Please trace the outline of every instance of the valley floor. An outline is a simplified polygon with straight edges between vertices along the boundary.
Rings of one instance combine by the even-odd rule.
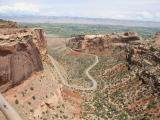
[[[89,91],[85,91],[73,89],[76,93],[81,95],[83,98],[82,119],[87,120],[104,120],[108,119],[115,120],[156,120],[160,118],[160,114],[159,107],[160,97],[153,93],[152,89],[148,85],[144,84],[137,78],[135,74],[136,69],[133,65],[130,71],[126,62],[121,55],[121,51],[117,50],[109,50],[105,53],[107,54],[99,55],[98,54],[99,62],[90,72],[91,76],[96,80],[97,84],[97,89]],[[54,49],[50,49],[49,51],[52,57],[58,61],[61,65],[64,72],[68,79],[67,79],[69,84],[72,84],[85,87],[91,86],[92,84],[88,79],[85,74],[85,69],[93,62],[94,58],[86,54],[70,50],[64,48],[65,46]]]
[[[13,106],[18,113],[19,113],[23,120],[52,120],[57,119],[55,120],[69,119],[67,120],[73,119],[73,112],[77,111],[77,107],[72,106],[72,103],[66,102],[63,97],[62,89],[62,85],[59,82],[59,77],[51,63],[50,62],[48,63],[44,63],[44,71],[36,73],[35,73],[28,79],[19,85],[9,90],[3,94],[8,102]],[[0,113],[0,120],[5,120],[4,116]]]
[[[48,51],[53,61],[48,61],[48,63],[44,63],[44,71],[33,74],[29,79],[25,81],[20,85],[9,90],[4,95],[9,102],[25,120],[156,120],[160,119],[160,96],[155,95],[150,87],[140,81],[136,77],[134,73],[136,70],[134,66],[129,71],[126,62],[120,54],[119,50],[109,50],[104,54],[98,55],[96,56],[78,52],[67,49],[65,46],[66,39],[60,38],[49,38],[48,43]],[[0,120],[5,118],[0,113]],[[76,89],[72,86],[77,86],[81,89]],[[55,65],[55,61],[58,66],[58,70]],[[62,75],[60,75],[57,71],[59,70]],[[87,88],[93,88],[93,86],[97,86],[92,89]],[[63,83],[62,79],[65,80]]]

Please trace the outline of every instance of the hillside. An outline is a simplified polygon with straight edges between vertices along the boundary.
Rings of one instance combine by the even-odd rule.
[[[159,106],[159,85],[160,67],[159,63],[160,59],[160,53],[158,44],[160,39],[158,39],[158,32],[152,41],[145,41],[135,33],[134,34],[130,33],[118,34],[114,34],[103,36],[90,35],[73,37],[69,42],[69,47],[73,48],[73,50],[78,50],[75,49],[77,42],[79,45],[79,51],[83,52],[92,53],[98,55],[99,60],[99,64],[95,65],[95,69],[92,69],[91,73],[97,81],[98,86],[97,90],[92,93],[86,93],[87,99],[84,104],[84,108],[85,110],[84,115],[84,119],[113,119],[120,120],[125,119],[123,120],[132,119],[149,119],[156,120],[160,118],[159,113],[160,115]],[[126,35],[124,36],[115,37],[115,35]],[[104,42],[100,42],[101,39]],[[93,52],[97,50],[99,52]],[[105,47],[107,42],[107,47]],[[118,43],[118,45],[114,43]]]
[[[48,57],[47,46],[47,39],[44,32],[42,28],[18,28],[16,27],[10,28],[10,25],[4,28],[0,28],[0,90],[5,98],[9,103],[20,116],[24,120],[35,120],[44,119],[51,120],[55,118],[59,119],[63,118],[65,119],[69,119],[73,118],[74,112],[74,107],[71,107],[71,103],[64,101],[62,90],[63,87],[59,80],[59,77],[51,61]],[[15,115],[10,116],[9,110],[3,111],[2,107],[2,103],[0,103],[1,107],[0,108],[7,117],[14,119]],[[6,120],[4,116],[1,112],[0,119]],[[9,105],[6,104],[3,105],[5,110]],[[72,109],[73,111],[68,112],[68,109]]]
[[[97,26],[62,24],[24,24],[19,28],[1,28],[0,31],[0,87],[4,97],[17,112],[23,120],[29,120],[90,120],[157,120],[160,118],[159,103],[160,99],[159,95],[160,89],[159,81],[160,65],[159,63],[160,59],[160,35],[155,28],[138,28],[137,31],[130,31],[126,28],[121,28],[114,32],[111,32],[118,28],[117,27]],[[0,115],[0,119],[5,119],[2,113]],[[153,32],[157,32],[154,37]],[[74,33],[75,35],[69,36]],[[83,35],[80,31],[84,33]]]
[[[67,41],[68,47],[65,47],[65,42],[54,46],[55,47],[50,47],[49,52],[58,62],[60,65],[60,69],[69,85],[74,86],[73,91],[75,91],[83,97],[82,106],[82,119],[88,120],[97,119],[103,120],[107,119],[122,120],[122,119],[126,120],[130,119],[133,120],[138,119],[156,120],[160,118],[159,105],[159,71],[160,73],[159,64],[159,46],[154,44],[159,42],[158,33],[156,35],[153,40],[145,40],[140,36],[136,33],[129,33],[118,33],[103,35],[81,35],[73,37],[69,40],[63,40]],[[98,57],[99,62],[91,69],[90,74],[95,80],[98,88],[90,91],[86,88],[91,88],[95,84],[85,74],[86,68],[95,63],[95,59],[94,54]],[[77,90],[77,86],[84,89]],[[100,42],[102,40],[105,42]]]

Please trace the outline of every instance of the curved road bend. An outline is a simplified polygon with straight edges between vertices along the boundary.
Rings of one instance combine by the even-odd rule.
[[[81,86],[73,85],[68,84],[67,79],[66,81],[63,75],[60,70],[59,65],[57,61],[53,59],[53,57],[49,55],[49,57],[52,63],[56,70],[56,71],[58,74],[63,84],[68,87],[74,89],[85,91],[96,90],[97,88],[97,82],[96,81],[89,73],[90,70],[99,63],[99,60],[97,55],[92,55],[94,56],[95,56],[95,62],[89,67],[85,70],[85,73],[87,77],[91,80],[93,85],[91,87],[85,88]],[[89,54],[91,55],[93,54]]]

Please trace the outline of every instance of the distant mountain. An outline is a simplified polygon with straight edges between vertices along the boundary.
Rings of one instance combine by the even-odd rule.
[[[0,15],[0,18],[4,19],[13,20],[18,22],[33,23],[65,23],[82,24],[96,24],[113,25],[117,25],[128,26],[132,26],[149,27],[160,27],[160,22],[144,21],[127,20],[123,20],[109,19],[105,18],[107,19],[97,18],[90,18],[74,17],[64,17],[48,16],[26,16],[28,15],[22,16],[24,15],[20,16],[14,16],[16,15],[11,16],[13,15],[8,16]]]

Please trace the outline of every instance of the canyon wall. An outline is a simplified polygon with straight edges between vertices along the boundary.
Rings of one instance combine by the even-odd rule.
[[[153,40],[153,45],[156,47],[160,47],[160,32],[157,32],[153,38],[154,42]]]
[[[145,84],[147,84],[152,87],[156,94],[156,92],[160,93],[160,33],[156,33],[152,40],[144,40],[135,32],[126,32],[122,33],[113,33],[109,35],[82,35],[76,36],[71,38],[67,44],[67,46],[73,49],[73,50],[80,51],[87,53],[92,53],[97,54],[100,52],[104,52],[105,55],[105,51],[114,51],[113,54],[115,54],[115,50],[119,54],[120,58],[126,60],[128,63],[128,70],[132,70],[133,66],[136,69],[134,74]]]
[[[4,29],[0,29],[0,91],[2,92],[26,79],[34,72],[43,70],[43,66],[42,61],[46,59],[47,55],[47,42],[44,36],[44,34],[43,30],[39,28],[33,29],[11,28],[13,29],[2,28]]]
[[[17,23],[15,23],[17,22],[7,21],[0,19],[0,28],[17,28]]]
[[[79,35],[71,38],[68,43],[67,46],[68,46],[73,49],[79,51],[90,53],[94,53],[98,51],[101,52],[105,50],[105,49],[110,47],[119,46],[119,47],[123,46],[127,43],[134,41],[140,40],[142,38],[135,32],[125,32],[123,33],[115,33],[104,35]]]
[[[155,36],[152,40],[148,41],[145,40],[134,43],[131,44],[126,47],[127,59],[128,62],[130,67],[134,66],[136,69],[135,73],[137,76],[142,82],[142,83],[147,84],[154,90],[154,93],[160,93],[160,43],[159,45],[160,39],[160,34],[158,33],[157,32]]]

